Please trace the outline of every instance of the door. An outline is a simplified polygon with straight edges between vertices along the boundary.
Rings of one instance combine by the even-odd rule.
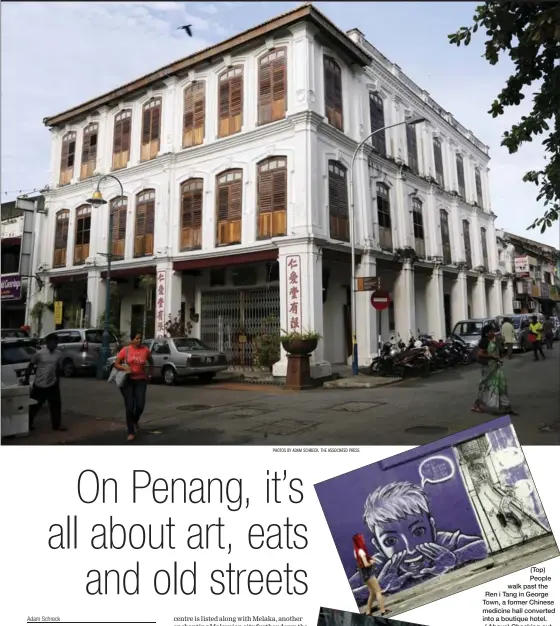
[[[168,342],[164,340],[157,340],[153,342],[151,351],[154,364],[154,376],[161,378],[163,367],[170,362],[170,356],[171,354]]]
[[[446,337],[449,337],[451,333],[451,299],[450,294],[444,294],[444,313],[445,331]]]
[[[130,331],[131,335],[139,334],[143,335],[144,315],[145,306],[141,304],[134,304],[131,308],[131,324]]]

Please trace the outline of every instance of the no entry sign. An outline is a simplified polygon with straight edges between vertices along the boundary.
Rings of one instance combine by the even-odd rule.
[[[389,306],[391,301],[389,292],[382,290],[377,290],[372,293],[370,301],[374,309],[379,311],[387,309]]]

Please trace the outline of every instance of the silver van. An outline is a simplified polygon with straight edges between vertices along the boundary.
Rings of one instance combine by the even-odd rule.
[[[63,353],[62,366],[65,377],[72,377],[78,372],[94,373],[97,367],[102,343],[103,329],[91,328],[79,329],[62,329],[51,333],[57,336],[58,340],[58,347]],[[110,346],[112,355],[116,355],[120,345],[118,338],[112,333],[110,333]]]
[[[473,319],[463,320],[456,323],[451,334],[457,336],[467,344],[472,347],[475,347],[480,341],[482,334],[482,329],[487,325],[492,325],[495,329],[498,341],[501,341],[501,337],[499,324],[495,318],[475,318]]]

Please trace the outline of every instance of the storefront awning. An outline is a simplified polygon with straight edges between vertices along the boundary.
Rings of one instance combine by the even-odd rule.
[[[156,274],[156,266],[136,266],[136,267],[117,269],[111,269],[111,278],[114,279],[136,277],[149,274]],[[107,276],[107,271],[101,272],[101,276],[104,280]]]

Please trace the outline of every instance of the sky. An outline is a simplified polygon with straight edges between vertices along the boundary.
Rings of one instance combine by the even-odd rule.
[[[298,6],[297,2],[103,2],[3,2],[1,6],[1,110],[2,202],[14,199],[18,192],[39,189],[49,182],[50,156],[50,133],[41,120],[103,93]],[[532,97],[527,97],[521,104],[494,120],[487,112],[511,72],[512,64],[506,56],[494,67],[483,58],[485,33],[479,31],[468,47],[449,45],[447,35],[472,22],[476,2],[435,2],[318,2],[314,4],[343,31],[358,27],[369,41],[483,142],[490,146],[490,188],[493,211],[497,214],[496,227],[560,248],[559,223],[541,235],[538,230],[526,230],[528,225],[543,214],[544,208],[536,202],[537,186],[522,181],[524,172],[542,167],[544,150],[539,139],[512,155],[500,145],[502,134],[530,110]],[[184,24],[192,24],[194,37],[190,38],[177,28]]]

